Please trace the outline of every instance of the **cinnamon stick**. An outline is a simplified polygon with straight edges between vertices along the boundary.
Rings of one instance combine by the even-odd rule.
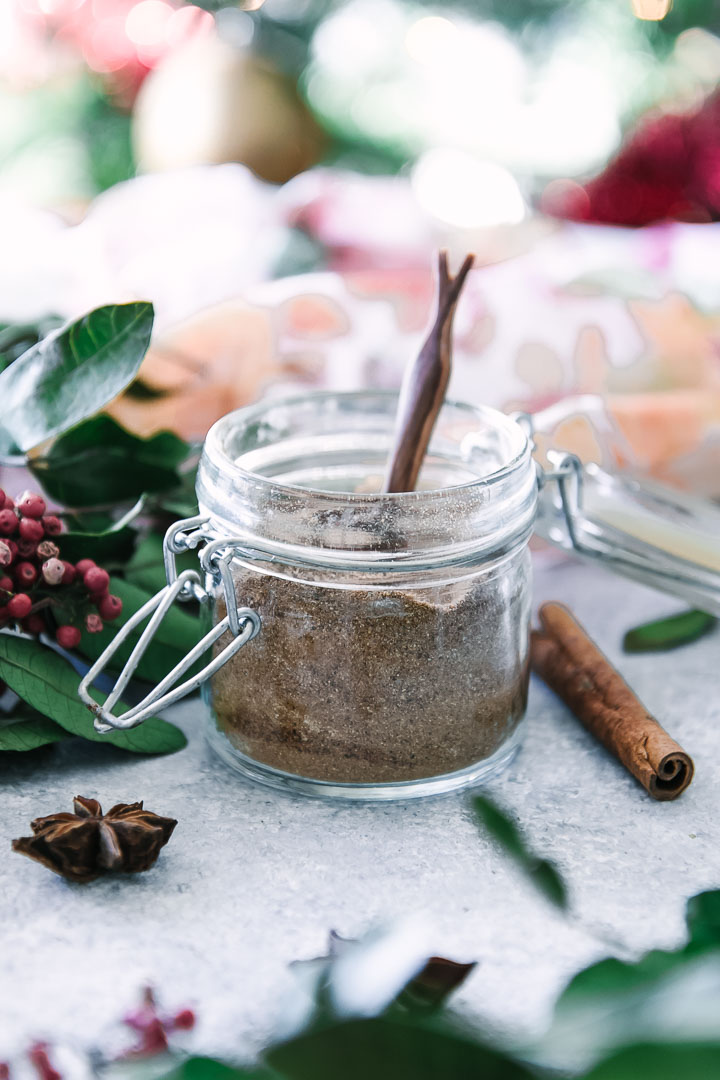
[[[390,458],[384,488],[385,492],[408,492],[414,490],[437,416],[443,403],[451,368],[451,337],[454,312],[462,288],[474,261],[474,255],[467,255],[456,277],[450,276],[446,250],[439,254],[438,293],[437,313],[427,338],[416,360],[406,371],[399,403],[394,446]]]
[[[567,608],[557,603],[547,603],[539,610],[541,629],[531,634],[531,664],[534,670],[568,706],[587,729],[601,741],[643,785],[650,795],[657,800],[673,800],[690,785],[694,771],[693,761],[652,716],[617,671],[589,637]]]

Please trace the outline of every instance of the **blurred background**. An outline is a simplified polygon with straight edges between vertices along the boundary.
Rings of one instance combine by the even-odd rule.
[[[112,408],[117,419],[143,435],[167,427],[198,440],[217,416],[264,393],[302,386],[396,385],[429,317],[435,250],[445,244],[455,259],[474,249],[478,263],[458,314],[454,396],[532,411],[563,401],[547,437],[588,457],[651,472],[669,482],[720,495],[720,96],[720,2],[714,0],[544,0],[470,0],[439,4],[414,0],[205,0],[0,0],[0,321],[42,328],[104,302],[141,298],[155,302],[157,332],[139,383]]]

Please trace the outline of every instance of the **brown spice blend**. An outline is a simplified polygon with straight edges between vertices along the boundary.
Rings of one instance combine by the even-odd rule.
[[[216,723],[235,748],[254,760],[291,774],[329,781],[366,783],[404,781],[437,776],[463,769],[494,754],[515,730],[525,711],[528,679],[527,559],[523,551],[498,572],[435,587],[399,590],[339,589],[268,575],[241,567],[234,571],[238,604],[254,607],[262,619],[262,631],[213,677],[211,694]],[[224,603],[218,600],[216,618],[225,617]],[[226,634],[215,647],[218,651],[230,641]]]

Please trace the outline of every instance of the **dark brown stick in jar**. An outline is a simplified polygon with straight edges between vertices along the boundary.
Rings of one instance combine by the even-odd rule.
[[[690,784],[694,771],[693,761],[658,723],[566,608],[561,604],[547,603],[539,611],[541,630],[531,633],[531,667],[568,706],[587,729],[603,743],[643,785],[650,795],[657,800],[671,800],[679,796]]]
[[[414,490],[437,416],[443,403],[451,368],[451,339],[453,318],[459,295],[474,261],[474,256],[468,254],[455,278],[449,274],[446,250],[439,254],[438,295],[437,315],[426,340],[417,358],[406,372],[399,403],[394,446],[390,458],[384,488],[385,492],[408,492]]]

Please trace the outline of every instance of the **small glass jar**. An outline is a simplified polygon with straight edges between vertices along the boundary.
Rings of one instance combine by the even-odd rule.
[[[174,524],[164,538],[168,586],[129,619],[80,684],[80,697],[93,712],[97,731],[131,728],[203,684],[210,743],[225,761],[254,780],[298,792],[340,798],[391,799],[443,793],[478,783],[506,767],[519,746],[527,698],[531,568],[527,544],[533,530],[556,545],[690,600],[697,607],[720,614],[719,512],[706,502],[581,465],[573,455],[549,453],[550,468],[542,470],[533,459],[532,422],[487,408],[446,403],[439,414],[416,492],[382,494],[382,479],[394,437],[397,396],[387,392],[309,394],[288,400],[272,400],[229,414],[213,426],[204,445],[197,481],[199,516]],[[193,596],[203,604],[206,637],[138,704],[116,717],[112,712],[144,648],[172,603]],[[102,705],[93,699],[89,690],[120,644],[149,619],[115,687]],[[176,571],[175,555],[198,548],[201,570]],[[203,671],[178,682],[205,655]]]
[[[397,398],[390,393],[318,394],[288,401],[271,401],[227,415],[208,433],[198,475],[199,505],[209,536],[233,536],[232,580],[237,603],[255,610],[262,626],[253,640],[209,679],[204,692],[210,715],[209,741],[226,761],[260,781],[301,791],[378,799],[449,791],[488,777],[506,765],[518,747],[527,696],[531,568],[527,546],[535,511],[537,484],[529,443],[516,423],[493,410],[448,404],[442,410],[416,492],[390,495],[379,493],[394,431]],[[222,584],[210,583],[215,624],[228,614]],[[217,653],[230,643],[229,629],[214,646]]]

